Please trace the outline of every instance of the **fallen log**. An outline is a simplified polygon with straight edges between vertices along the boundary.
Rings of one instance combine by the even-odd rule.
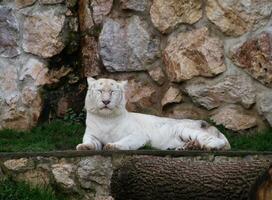
[[[270,163],[272,161],[264,160],[240,161],[208,162],[200,161],[192,162],[182,161],[177,159],[147,156],[139,156],[131,159],[126,162],[120,167],[114,171],[111,182],[111,192],[115,200],[188,200],[243,200],[245,199],[272,200],[272,169]]]

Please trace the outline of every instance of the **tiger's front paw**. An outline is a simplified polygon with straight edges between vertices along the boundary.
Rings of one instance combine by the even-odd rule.
[[[94,150],[92,151],[96,150],[96,148],[94,144],[85,144],[81,143],[83,144],[79,144],[76,146],[76,150],[80,151],[85,150]]]
[[[184,144],[185,145],[179,148],[176,149],[179,150],[203,150],[203,148],[197,140],[190,140]]]
[[[112,151],[121,150],[121,147],[118,145],[113,143],[110,143],[106,144],[103,148],[103,150],[108,151]]]

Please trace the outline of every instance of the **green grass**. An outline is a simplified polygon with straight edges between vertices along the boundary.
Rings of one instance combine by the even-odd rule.
[[[0,152],[37,152],[58,150],[62,150],[75,149],[76,145],[81,142],[84,132],[84,126],[79,124],[66,122],[58,120],[51,123],[42,125],[35,128],[30,131],[23,132],[11,130],[4,130],[0,131]]]
[[[253,135],[247,134],[243,135],[239,135],[232,133],[227,133],[225,134],[229,141],[233,150],[243,150],[262,151],[272,151],[272,130],[270,129],[271,130],[266,130],[262,132],[258,133],[254,133]]]
[[[75,123],[57,120],[53,121],[53,122],[41,125],[35,128],[30,131],[24,132],[9,130],[4,130],[0,131],[0,152],[38,152],[60,150],[74,150],[77,144],[81,142],[84,132],[85,127],[79,123]],[[227,130],[222,127],[218,127],[227,137],[231,144],[232,150],[267,151],[272,151],[272,127],[271,129],[256,133],[252,133],[252,131],[248,133],[234,133]],[[151,149],[148,145],[141,149]]]
[[[15,182],[9,179],[0,182],[0,200],[64,200],[64,198],[58,196],[51,190],[53,189],[48,189],[42,188],[32,187],[25,183],[21,182]]]

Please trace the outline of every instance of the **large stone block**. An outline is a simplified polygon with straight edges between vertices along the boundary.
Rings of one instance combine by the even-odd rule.
[[[222,80],[216,81],[212,80],[212,81],[207,80],[192,82],[186,85],[185,88],[186,91],[193,101],[194,102],[203,106],[209,110],[215,108],[219,107],[225,103],[238,103],[242,104],[246,108],[248,108],[255,103],[255,98],[256,96],[255,89],[251,80],[251,79],[244,76],[235,75],[231,75],[226,77]]]
[[[65,19],[65,13],[66,9],[62,6],[55,6],[51,9],[43,9],[32,12],[27,14],[23,24],[23,41],[22,46],[25,51],[44,58],[49,58],[60,53],[63,49],[65,45],[63,36],[62,32],[64,27]]]
[[[257,121],[256,117],[251,114],[245,112],[241,107],[234,105],[228,105],[230,106],[226,106],[217,110],[211,118],[211,120],[215,122],[217,126],[218,125],[222,125],[226,128],[235,131],[245,130],[256,126],[257,125]]]
[[[222,0],[207,0],[206,5],[206,12],[208,19],[218,27],[221,31],[227,35],[236,36],[242,35],[248,31],[253,30],[265,24],[268,20],[272,10],[272,0],[251,0],[247,1],[243,0],[226,0],[228,1]]]
[[[111,160],[112,159],[99,156],[95,156],[84,159],[83,159],[79,162],[77,170],[77,174],[79,182],[81,186],[82,187],[86,189],[95,188],[97,196],[101,195],[108,195],[109,193],[110,179],[112,175],[112,165]]]
[[[101,33],[99,39],[100,53],[103,63],[107,70],[111,72],[118,71],[138,71],[147,69],[148,65],[155,61],[155,60],[159,54],[159,43],[158,39],[154,38],[148,30],[146,22],[140,20],[139,16],[133,16],[124,22],[117,21],[112,19],[107,19],[104,25]]]
[[[61,164],[56,164],[52,165],[52,172],[55,180],[58,186],[65,191],[66,191],[70,192],[74,190],[76,186],[76,184],[73,177],[73,174],[75,166],[73,164],[63,163],[59,163]]]
[[[237,66],[239,66],[253,77],[263,84],[269,87],[272,87],[272,26],[271,29],[261,33],[255,37],[249,39],[241,45],[237,46],[231,50],[230,55],[231,58]]]
[[[200,0],[154,0],[150,10],[150,13],[151,19],[155,27],[163,33],[169,32],[172,29],[179,24],[182,23],[192,24],[198,21],[202,16],[202,1]]]
[[[0,57],[12,57],[16,56],[20,53],[19,46],[19,24],[15,16],[15,13],[13,9],[5,6],[0,6]]]
[[[166,66],[166,70],[171,81],[178,82],[191,79],[196,76],[212,77],[225,71],[226,67],[224,63],[224,57],[223,42],[217,38],[209,36],[208,29],[206,27],[188,32],[180,32],[177,36],[173,35],[168,39],[168,43],[163,53],[163,59]]]

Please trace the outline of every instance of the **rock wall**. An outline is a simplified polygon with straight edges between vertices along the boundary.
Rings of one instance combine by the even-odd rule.
[[[62,194],[69,200],[113,200],[110,194],[110,185],[111,179],[114,169],[118,168],[125,161],[133,156],[145,156],[155,154],[158,156],[171,156],[175,159],[184,161],[189,163],[193,162],[201,165],[209,162],[232,163],[238,161],[251,161],[256,160],[271,161],[272,159],[271,154],[265,155],[259,154],[257,155],[248,153],[248,155],[237,152],[231,153],[225,152],[226,155],[219,155],[203,153],[189,152],[160,152],[150,153],[150,151],[120,153],[101,152],[81,153],[69,151],[71,152],[46,153],[26,154],[25,155],[13,153],[8,155],[0,154],[0,180],[4,178],[9,177],[16,181],[23,181],[28,183],[33,186],[42,187],[50,187],[57,192]]]
[[[83,107],[87,76],[113,78],[119,80],[129,79],[129,86],[127,92],[127,110],[177,118],[208,119],[233,131],[241,131],[253,128],[261,129],[272,125],[272,0],[243,0],[231,1],[215,0],[98,0],[1,0],[0,5],[0,112],[0,128],[28,129],[36,125],[39,120],[46,120],[56,117],[63,117],[69,108],[80,113]]]

